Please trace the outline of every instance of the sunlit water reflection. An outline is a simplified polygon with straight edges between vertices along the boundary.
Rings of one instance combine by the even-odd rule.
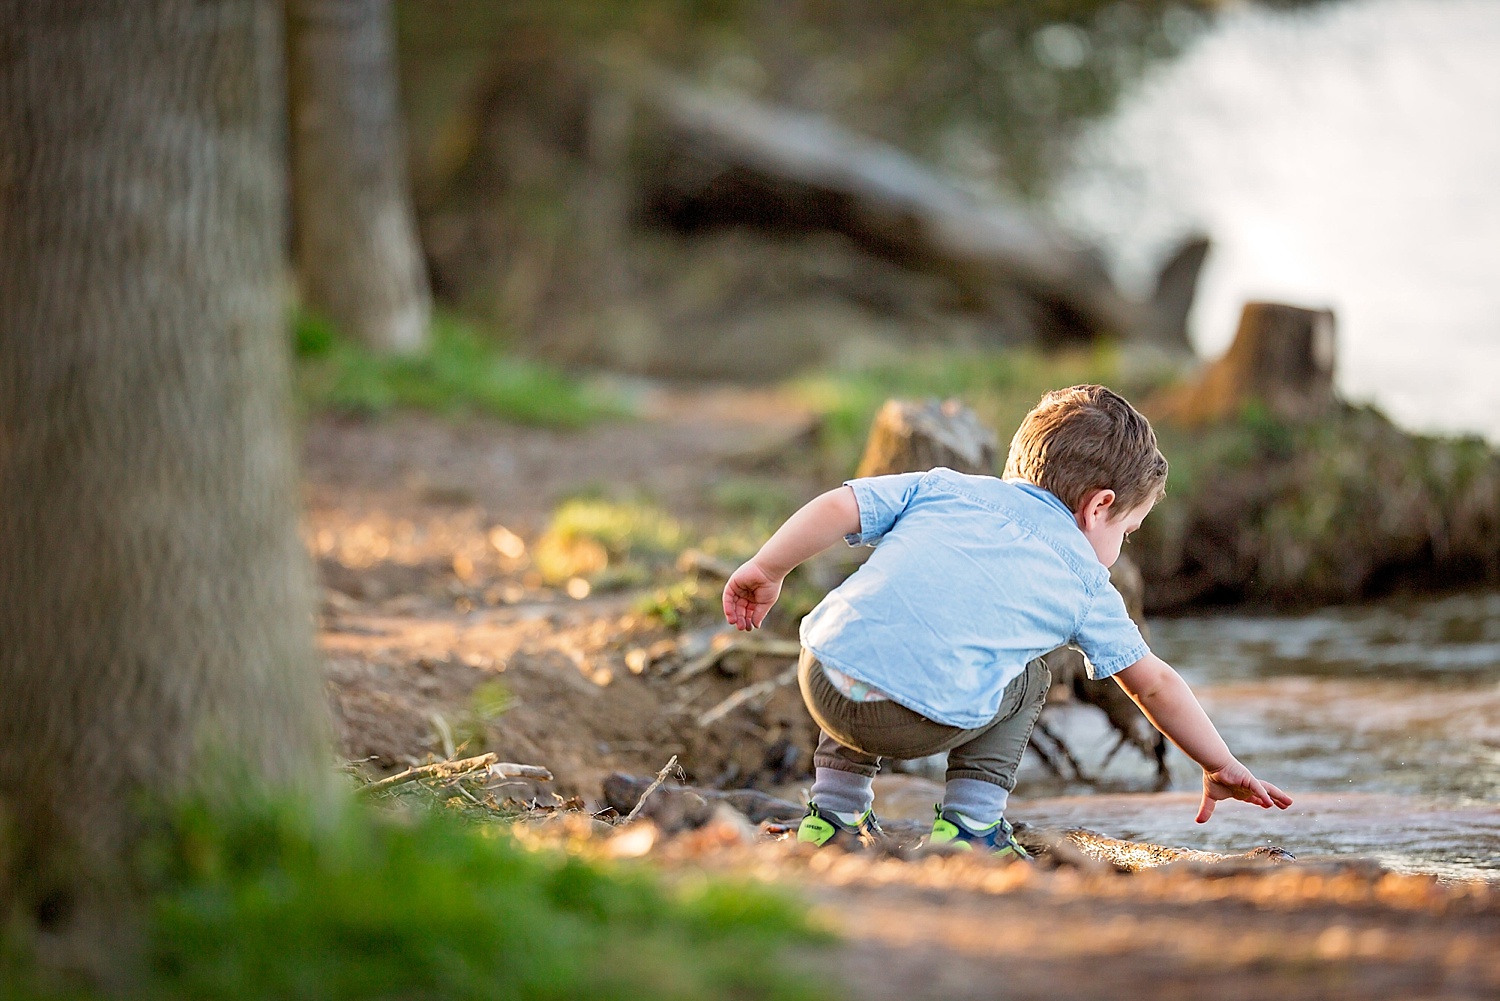
[[[1293,794],[1297,803],[1285,814],[1223,803],[1209,825],[1195,826],[1197,768],[1173,751],[1173,791],[1159,795],[1113,794],[1029,800],[1017,817],[1043,823],[1067,821],[1122,836],[1240,852],[1259,843],[1275,843],[1302,857],[1327,855],[1375,857],[1394,868],[1500,879],[1500,593],[1482,593],[1333,610],[1293,617],[1218,615],[1153,622],[1153,647],[1188,679],[1231,746],[1253,770]],[[1065,714],[1068,739],[1081,751],[1086,767],[1097,766],[1113,742],[1094,712],[1080,708]],[[1107,779],[1141,788],[1151,771],[1140,757],[1123,753],[1102,773]],[[1032,790],[1044,792],[1048,783],[1029,765]]]

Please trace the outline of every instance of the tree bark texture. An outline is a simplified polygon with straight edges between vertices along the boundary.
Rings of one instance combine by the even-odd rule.
[[[295,527],[295,471],[289,431],[289,374],[281,289],[284,212],[282,12],[272,0],[0,0],[0,444],[0,809],[7,831],[0,831],[0,904],[27,903],[42,923],[67,923],[71,900],[86,903],[136,833],[135,806],[183,792],[213,791],[217,782],[315,783],[331,744],[312,643],[310,573]]]
[[[397,353],[416,351],[426,345],[430,318],[430,288],[416,227],[407,175],[397,89],[391,0],[290,0],[288,21],[291,82],[293,221],[296,267],[304,306],[345,334],[375,351]]]

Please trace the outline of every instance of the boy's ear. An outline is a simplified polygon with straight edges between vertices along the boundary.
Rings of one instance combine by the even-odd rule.
[[[1117,494],[1111,489],[1105,488],[1088,493],[1084,498],[1077,515],[1081,527],[1087,529],[1106,520],[1113,512],[1113,505]]]

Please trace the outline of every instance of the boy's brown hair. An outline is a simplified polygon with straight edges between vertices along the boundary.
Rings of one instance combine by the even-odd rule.
[[[1119,395],[1101,385],[1079,385],[1047,393],[1023,420],[1011,442],[1004,477],[1024,479],[1057,495],[1075,514],[1091,491],[1111,488],[1116,495],[1112,513],[1117,516],[1147,501],[1164,497],[1168,466],[1149,421]]]

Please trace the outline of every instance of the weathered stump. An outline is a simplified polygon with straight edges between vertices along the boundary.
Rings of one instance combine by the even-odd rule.
[[[1237,414],[1249,403],[1258,402],[1277,418],[1301,422],[1326,414],[1334,406],[1335,321],[1333,312],[1267,302],[1247,302],[1234,340],[1226,354],[1205,368],[1195,382],[1166,391],[1144,407],[1153,419],[1184,425],[1212,423]]]
[[[996,468],[997,440],[994,432],[982,424],[974,412],[956,400],[920,403],[893,399],[885,403],[875,418],[856,476],[863,477],[926,470],[943,465],[959,472],[993,474]]]

